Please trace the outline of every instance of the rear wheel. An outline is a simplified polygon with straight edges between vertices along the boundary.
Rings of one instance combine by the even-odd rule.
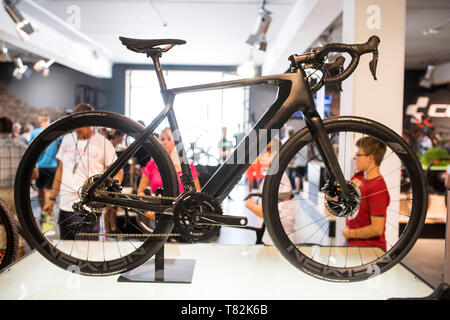
[[[271,238],[284,257],[301,270],[320,278],[335,281],[352,281],[363,280],[387,270],[399,262],[413,246],[422,229],[426,214],[427,204],[427,190],[422,168],[417,158],[402,138],[385,126],[370,120],[353,117],[331,118],[324,120],[325,128],[330,137],[334,136],[334,147],[343,173],[352,192],[353,202],[345,204],[333,194],[333,186],[322,189],[329,178],[320,162],[310,161],[308,167],[308,181],[298,195],[294,193],[285,172],[290,161],[305,154],[315,143],[309,131],[305,129],[299,132],[284,145],[273,161],[264,185],[263,196],[263,207],[264,219]],[[363,137],[372,137],[386,146],[386,151],[379,170],[385,182],[385,186],[375,192],[369,192],[371,180],[365,180],[363,189],[351,182],[355,169],[356,142]],[[370,225],[371,218],[360,215],[360,209],[370,208],[374,211],[379,207],[386,208],[385,201],[376,197],[382,193],[389,193],[390,201],[385,211],[385,224],[384,239],[377,237],[366,238],[363,233],[358,236],[362,239],[347,241],[341,232],[346,225],[360,228],[364,225]],[[293,197],[283,197],[284,201],[279,202],[279,194],[292,193]],[[371,226],[366,231],[373,231]]]
[[[120,115],[101,111],[94,111],[85,113],[72,114],[57,121],[41,132],[32,142],[26,151],[18,168],[15,185],[15,200],[18,216],[27,240],[46,258],[60,267],[88,275],[105,275],[123,272],[136,267],[145,262],[161,248],[173,228],[173,218],[166,215],[157,215],[153,230],[145,233],[136,225],[135,216],[144,213],[136,210],[92,203],[85,204],[88,213],[85,217],[78,213],[73,213],[73,204],[80,201],[87,186],[108,168],[114,160],[114,156],[120,149],[130,144],[144,129],[139,123]],[[37,164],[42,155],[51,153],[53,143],[65,158],[62,162],[63,178],[57,182],[61,184],[53,212],[53,219],[50,223],[42,221],[39,203],[48,199],[39,199],[31,187],[34,172],[39,172]],[[161,177],[164,197],[175,197],[178,193],[177,177],[170,158],[155,137],[150,135],[141,147],[147,154],[147,159],[154,161]],[[114,191],[122,197],[135,197],[131,188],[108,188],[101,184],[101,191],[108,190],[113,198]],[[107,135],[116,131],[124,132],[124,139],[116,147],[107,139]],[[79,132],[85,128],[91,128],[89,138],[83,137]],[[47,175],[46,171],[41,170],[40,174]]]

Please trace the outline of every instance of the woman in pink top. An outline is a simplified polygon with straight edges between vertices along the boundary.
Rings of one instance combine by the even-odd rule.
[[[138,190],[138,194],[144,194],[144,189],[149,186],[154,194],[158,188],[162,187],[162,181],[158,169],[154,160],[150,160],[142,170],[143,175],[140,182]],[[184,188],[181,182],[180,178],[181,172],[182,174],[181,168],[180,161],[176,152],[175,147],[175,143],[173,139],[172,133],[170,128],[166,128],[161,132],[160,137],[160,141],[163,146],[170,156],[174,165],[178,177],[179,189],[180,193],[184,191]],[[196,189],[200,191],[200,184],[198,178],[199,174],[194,166],[191,162],[190,166],[192,175]]]

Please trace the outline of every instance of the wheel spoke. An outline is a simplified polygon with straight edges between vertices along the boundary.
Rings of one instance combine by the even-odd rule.
[[[18,212],[24,216],[28,229],[33,232],[29,235],[41,246],[44,256],[66,270],[71,264],[80,265],[82,274],[97,274],[122,272],[138,260],[155,253],[165,239],[155,237],[151,238],[143,236],[132,215],[127,217],[124,225],[118,220],[116,225],[117,237],[104,237],[103,224],[104,212],[109,206],[91,202],[80,193],[81,187],[88,187],[87,183],[93,183],[96,176],[102,174],[117,158],[116,154],[120,147],[106,139],[100,132],[105,131],[122,131],[127,140],[135,139],[144,130],[133,121],[115,115],[101,116],[94,115],[87,117],[67,117],[53,123],[53,131],[45,131],[36,137],[36,141],[23,160],[26,164],[18,176],[28,177],[21,180],[27,181],[27,185],[17,186],[19,201]],[[41,178],[53,179],[53,187],[44,194],[33,191],[30,179],[40,156],[51,156],[52,152],[46,149],[53,141],[58,141],[59,159],[62,166],[62,178],[53,178],[50,172],[43,171]],[[148,144],[141,145],[140,152],[143,157],[154,160],[160,175],[165,194],[170,197],[175,196],[173,187],[176,182],[171,180],[174,174],[168,172],[167,157],[161,144]],[[42,204],[56,195],[54,214],[55,224],[50,231],[45,225],[41,225],[40,210]],[[171,220],[161,219],[156,221],[154,233],[170,233]],[[88,127],[92,130],[88,142],[78,138],[75,132],[79,129]],[[77,202],[83,205],[84,212],[71,212],[72,205]],[[110,215],[120,215],[122,211],[113,206]],[[57,262],[50,258],[56,250],[61,257]],[[125,198],[132,193],[125,188],[120,192]],[[102,183],[99,187],[99,191],[112,191]],[[71,164],[74,159],[78,163],[75,171]],[[133,232],[140,233],[140,237],[135,237]],[[109,223],[108,228],[114,229],[113,225]],[[105,121],[105,125],[99,125],[100,121]],[[73,226],[73,222],[81,223]],[[109,261],[116,261],[112,265]]]
[[[292,258],[291,262],[298,267],[322,278],[339,279],[343,276],[351,280],[357,277],[363,279],[371,275],[355,275],[351,272],[345,275],[341,270],[353,270],[357,273],[364,267],[368,267],[384,259],[385,254],[384,245],[388,251],[395,246],[398,254],[408,246],[404,236],[406,228],[410,229],[419,223],[418,216],[422,210],[422,203],[417,204],[413,195],[422,194],[419,176],[421,172],[415,168],[417,162],[408,159],[410,153],[402,151],[403,145],[399,139],[386,144],[386,136],[377,129],[356,120],[348,120],[349,125],[339,124],[326,131],[335,149],[339,140],[339,147],[336,151],[344,176],[350,180],[353,163],[353,147],[361,152],[364,148],[357,145],[357,141],[364,143],[373,138],[385,144],[387,150],[379,143],[373,144],[372,154],[381,154],[383,166],[381,172],[385,186],[378,183],[379,179],[371,178],[365,182],[361,189],[355,188],[353,195],[360,193],[358,211],[352,213],[351,218],[332,218],[348,210],[344,203],[340,209],[339,193],[330,193],[328,198],[324,197],[329,190],[320,191],[316,193],[314,189],[305,191],[300,195],[286,201],[290,205],[283,208],[275,203],[275,196],[282,188],[285,193],[290,184],[280,177],[287,173],[282,166],[276,178],[272,178],[269,187],[272,193],[270,228],[283,244],[279,249]],[[304,136],[301,140],[289,145],[298,149],[294,152],[285,148],[280,156],[280,162],[287,166],[292,160],[285,156],[298,153],[302,148],[315,147],[315,143]],[[369,212],[385,212],[383,238],[378,238],[376,229]],[[341,234],[341,230],[345,225],[352,230],[352,236],[356,235],[349,244]],[[374,176],[376,166],[366,169],[365,176]],[[382,193],[393,199],[388,202],[377,200]],[[287,243],[294,243],[291,237],[295,235],[297,245],[293,251]],[[405,217],[407,225],[405,229],[399,225],[400,217]],[[390,268],[394,263],[382,263],[383,270]],[[324,274],[319,270],[335,270],[339,277],[330,272]],[[361,166],[361,162],[355,161],[355,170]],[[405,196],[405,187],[412,188]],[[390,259],[396,258],[391,251]],[[334,202],[334,206],[330,205],[332,197]],[[397,179],[397,175],[401,175],[401,181]],[[295,222],[295,227],[287,225]],[[335,225],[334,233],[330,228]],[[317,264],[327,267],[322,269]],[[275,190],[273,181],[277,183]]]

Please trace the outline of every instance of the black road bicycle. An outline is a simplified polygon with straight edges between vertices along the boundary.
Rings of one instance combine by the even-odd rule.
[[[10,264],[15,261],[19,248],[19,230],[17,222],[12,215],[5,203],[0,199],[0,270],[4,268]]]
[[[345,44],[331,43],[305,54],[289,56],[290,70],[284,74],[167,89],[160,61],[162,54],[176,45],[186,44],[183,40],[172,39],[150,40],[120,38],[122,44],[132,51],[145,54],[153,60],[165,107],[146,128],[122,115],[104,111],[94,111],[69,115],[51,124],[29,146],[19,166],[16,179],[15,199],[20,221],[28,241],[46,258],[62,268],[77,266],[83,275],[106,275],[124,272],[142,264],[155,254],[170,236],[180,236],[191,242],[200,242],[221,226],[246,228],[247,217],[222,212],[221,204],[268,141],[275,141],[276,133],[297,110],[303,113],[306,126],[280,147],[272,161],[263,186],[262,201],[265,224],[276,247],[283,256],[297,268],[319,278],[335,281],[350,281],[363,280],[387,270],[397,264],[409,251],[420,234],[425,219],[427,204],[427,189],[422,168],[417,157],[402,138],[392,130],[373,120],[350,116],[333,117],[322,120],[315,108],[313,94],[325,84],[339,84],[356,70],[361,54],[373,53],[370,69],[375,80],[380,38],[373,36],[364,44]],[[278,87],[277,98],[233,152],[199,191],[195,189],[186,154],[173,108],[176,95],[207,90],[251,86],[263,84]],[[91,149],[77,136],[76,129],[90,127],[98,134],[106,129],[119,129],[125,133],[129,142],[127,149],[112,163],[105,159],[105,172],[90,174],[89,163],[81,162],[76,173],[83,182],[81,186],[61,185],[57,201],[62,202],[69,194],[76,199],[72,206],[80,222],[69,225],[75,241],[43,232],[33,206],[34,199],[29,197],[32,173],[40,156],[52,142],[68,136],[75,143],[74,158]],[[378,206],[361,197],[358,186],[351,182],[356,140],[369,136],[383,142],[387,149],[381,168],[391,199],[387,212],[386,227],[386,250],[369,246],[349,246],[342,238],[339,231],[329,232],[333,222],[337,226],[347,218],[354,218],[361,206]],[[138,150],[144,150],[156,165],[160,174],[163,186],[158,193],[148,196],[123,192],[114,177]],[[325,186],[314,193],[312,184],[299,194],[293,194],[285,174],[289,161],[302,153],[302,149],[312,147],[318,150],[327,172]],[[152,228],[143,233],[126,233],[121,230],[114,234],[82,232],[83,227],[101,219],[106,208],[113,206],[126,208],[138,216],[152,210],[156,217]],[[181,164],[184,192],[180,194],[176,172],[170,158],[152,133],[166,117],[170,123]],[[329,63],[326,57],[333,52],[351,55],[351,62],[344,68],[344,55]],[[306,74],[307,70],[316,70],[322,78],[312,84]],[[92,241],[81,237],[88,235],[98,237]],[[404,229],[399,229],[399,220],[406,224]],[[408,187],[402,188],[403,181],[407,181]],[[334,137],[334,147],[330,141],[330,136]],[[252,143],[252,134],[258,138]]]

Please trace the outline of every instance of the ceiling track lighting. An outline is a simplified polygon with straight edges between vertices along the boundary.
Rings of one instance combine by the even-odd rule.
[[[47,61],[43,60],[40,60],[35,63],[33,67],[33,69],[37,72],[42,72],[42,76],[47,77],[48,77],[49,73],[49,69],[51,65],[56,61],[54,60],[56,59],[52,58],[51,59]]]
[[[425,75],[422,77],[421,78],[419,84],[420,86],[425,88],[430,89],[433,83],[433,74],[435,70],[435,66],[431,64],[427,66],[427,67]]]
[[[247,60],[238,66],[236,70],[237,75],[244,78],[251,78],[256,76],[258,69],[257,71],[257,66],[252,54],[250,52],[250,54]]]
[[[248,37],[246,43],[253,46],[257,46],[260,51],[266,51],[267,47],[267,43],[266,36],[267,31],[271,22],[271,12],[265,9],[265,0],[263,0],[260,8],[259,15],[256,21],[255,28],[255,32]]]
[[[167,22],[165,20],[158,10],[154,4],[151,0],[147,0],[148,4],[151,6],[152,6],[153,9],[160,19],[162,24],[162,27],[167,28],[168,26]]]
[[[12,61],[5,43],[1,42],[0,41],[1,46],[0,57],[0,62],[12,62]]]
[[[20,39],[23,41],[27,40],[32,33],[36,31],[36,29],[30,22],[26,20],[16,6],[20,1],[3,0],[3,4],[6,11],[16,25],[16,31]]]
[[[450,23],[450,18],[447,19],[441,23],[434,26],[428,29],[422,31],[423,35],[438,34],[440,30],[444,29],[445,26]]]
[[[17,79],[18,80],[20,80],[24,77],[22,76],[28,77],[31,73],[27,65],[24,65],[21,58],[19,57],[14,59],[15,68],[13,72],[13,77]]]

